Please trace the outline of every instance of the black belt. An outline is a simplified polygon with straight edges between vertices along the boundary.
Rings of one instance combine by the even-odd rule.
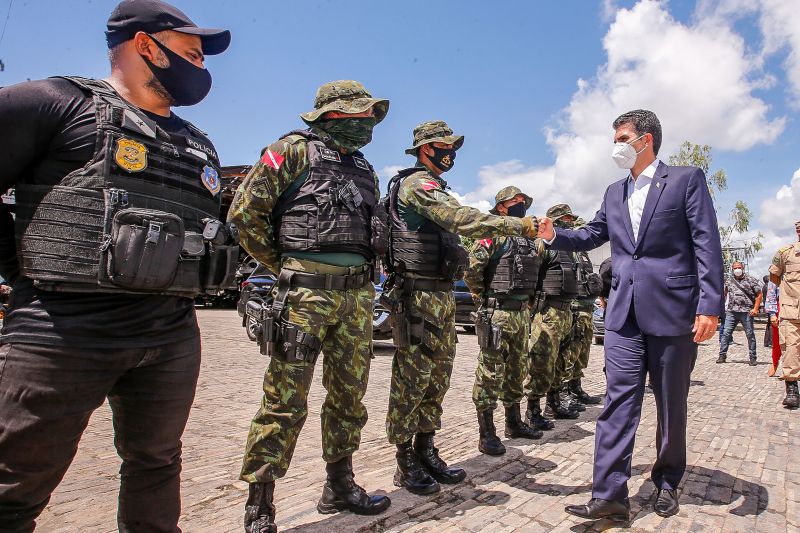
[[[522,300],[508,299],[500,300],[496,298],[488,298],[485,305],[490,308],[509,311],[521,311],[528,308],[528,300]]]
[[[545,302],[545,307],[550,307],[561,310],[571,310],[572,300],[553,300],[547,299]]]
[[[337,290],[347,290],[360,288],[372,280],[372,274],[371,269],[367,268],[364,272],[357,274],[338,275],[315,273],[307,273],[294,271],[291,277],[291,287],[297,287],[314,289]]]
[[[404,277],[400,286],[403,288],[403,292],[420,291],[453,291],[455,282],[435,279],[425,279]]]

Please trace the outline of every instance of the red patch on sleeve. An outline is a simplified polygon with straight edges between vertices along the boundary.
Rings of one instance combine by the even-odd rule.
[[[422,182],[422,186],[423,190],[427,191],[440,188],[439,184],[437,182],[433,181],[425,181],[427,182]]]
[[[484,238],[479,241],[479,244],[487,248],[489,248],[490,247],[492,243],[492,239],[490,238]]]
[[[262,163],[276,170],[280,168],[281,165],[285,159],[285,157],[277,153],[267,149],[264,153],[261,159]]]

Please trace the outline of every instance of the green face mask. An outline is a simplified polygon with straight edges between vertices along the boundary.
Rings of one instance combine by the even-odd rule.
[[[314,127],[329,135],[332,143],[338,150],[350,153],[354,152],[366,145],[372,140],[372,131],[377,122],[376,117],[355,117],[349,118],[319,120],[312,125]]]

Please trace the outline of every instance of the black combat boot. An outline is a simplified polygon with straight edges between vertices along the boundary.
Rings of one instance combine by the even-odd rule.
[[[577,412],[569,409],[567,404],[562,403],[558,390],[552,390],[547,393],[545,416],[549,414],[552,418],[561,419],[577,419],[579,415]]]
[[[434,432],[427,432],[423,433],[417,433],[414,444],[414,449],[424,469],[440,483],[449,484],[458,484],[466,478],[466,471],[463,469],[450,467],[442,460],[438,454],[438,450],[434,445]]]
[[[790,409],[797,409],[800,405],[800,394],[798,388],[798,381],[786,381],[786,395],[783,401],[783,405]]]
[[[532,427],[544,431],[551,430],[556,426],[553,422],[543,416],[540,403],[540,398],[530,399],[529,397],[525,416],[527,424]]]
[[[580,413],[585,411],[586,407],[578,401],[576,396],[572,392],[569,387],[569,383],[563,383],[559,390],[559,394],[562,402],[566,402],[567,405],[570,410]]]
[[[493,409],[486,409],[481,411],[477,411],[479,427],[479,451],[488,455],[501,455],[505,453],[505,447],[497,436],[493,418]]]
[[[521,420],[520,407],[518,403],[514,403],[509,407],[505,407],[505,431],[504,433],[507,438],[516,438],[537,439],[541,438],[543,434],[541,430],[533,428]]]
[[[274,485],[274,481],[266,483],[249,483],[249,493],[245,508],[245,513],[244,524],[246,533],[277,533],[277,527],[275,523],[275,508],[273,504]]]
[[[397,458],[397,468],[394,477],[393,482],[395,486],[404,487],[410,492],[414,494],[423,495],[431,494],[439,491],[440,487],[438,483],[422,465],[418,456],[415,452],[412,446],[412,441],[410,438],[408,441],[397,445],[396,460]]]
[[[365,515],[376,515],[386,510],[390,505],[390,499],[385,496],[375,495],[371,496],[367,494],[365,490],[354,482],[351,457],[347,456],[335,462],[326,464],[327,477],[322,496],[317,505],[318,511],[323,514],[331,514],[344,510],[348,510],[356,514]]]
[[[570,390],[578,401],[583,404],[588,405],[596,405],[601,403],[601,399],[596,396],[592,396],[587,393],[582,389],[581,381],[580,377],[569,381],[569,386]]]

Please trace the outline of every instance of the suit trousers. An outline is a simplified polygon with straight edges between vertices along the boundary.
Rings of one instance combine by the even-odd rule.
[[[597,420],[593,480],[593,497],[609,500],[621,500],[628,497],[627,481],[630,477],[635,435],[639,423],[646,378],[649,372],[657,409],[656,460],[650,476],[657,488],[677,489],[686,467],[687,400],[691,375],[697,356],[697,347],[691,334],[679,336],[655,336],[645,334],[640,330],[632,307],[622,328],[617,331],[605,331],[605,359],[607,378],[607,391],[604,408]]]

